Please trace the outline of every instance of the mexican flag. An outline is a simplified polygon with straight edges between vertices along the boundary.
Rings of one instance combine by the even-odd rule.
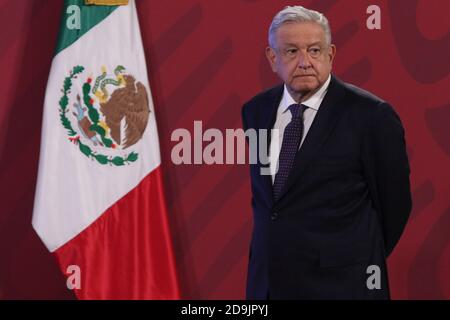
[[[137,14],[134,0],[127,1],[89,0],[65,0],[58,42],[47,86],[44,109],[39,169],[32,224],[44,244],[55,256],[62,271],[66,276],[69,289],[73,289],[79,299],[179,299],[179,290],[162,183],[161,164],[155,112],[149,85]],[[121,1],[129,4],[118,5]]]

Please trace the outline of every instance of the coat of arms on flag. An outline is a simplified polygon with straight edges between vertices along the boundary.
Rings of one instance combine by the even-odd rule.
[[[83,66],[78,65],[73,67],[65,79],[61,90],[63,94],[59,102],[61,124],[67,131],[69,140],[79,147],[81,153],[103,165],[108,164],[116,166],[120,166],[134,162],[138,159],[138,153],[125,151],[141,139],[147,126],[150,112],[148,104],[148,98],[145,86],[132,75],[126,73],[126,68],[120,65],[115,67],[113,75],[108,74],[106,66],[101,67],[101,74],[96,76],[87,75]],[[78,81],[78,86],[73,85],[74,81]],[[80,92],[74,89],[81,87]]]

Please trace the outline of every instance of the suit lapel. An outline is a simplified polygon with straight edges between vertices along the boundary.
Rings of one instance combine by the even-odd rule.
[[[267,99],[265,104],[260,106],[259,115],[260,120],[258,123],[259,129],[263,129],[267,130],[266,150],[262,150],[268,152],[270,147],[271,135],[271,130],[275,124],[278,107],[282,98],[284,87],[282,84],[281,86],[275,87],[270,93]],[[265,175],[260,175],[267,195],[267,199],[273,199],[272,179],[270,174]],[[264,168],[268,171],[269,165],[262,165],[260,161],[258,162],[260,173],[263,172],[260,170]],[[258,147],[262,144],[258,143]],[[258,158],[259,160],[259,153]]]
[[[327,92],[322,102],[311,127],[310,128],[300,150],[297,152],[292,170],[280,195],[279,200],[283,197],[295,181],[301,178],[308,165],[326,141],[338,120],[342,114],[342,110],[339,105],[339,101],[344,97],[345,93],[343,84],[336,78],[333,75]]]

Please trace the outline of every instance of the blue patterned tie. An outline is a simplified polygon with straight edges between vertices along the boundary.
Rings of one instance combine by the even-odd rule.
[[[273,191],[274,199],[277,201],[286,182],[293,165],[297,151],[298,151],[302,137],[304,127],[303,122],[303,112],[308,107],[300,104],[293,104],[288,108],[292,115],[291,122],[286,127],[283,135],[283,139],[278,162],[278,170],[275,176],[273,187]]]

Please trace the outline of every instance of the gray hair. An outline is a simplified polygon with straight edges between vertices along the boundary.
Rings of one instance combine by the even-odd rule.
[[[321,13],[317,11],[307,9],[301,6],[287,6],[275,16],[270,26],[268,39],[270,47],[275,48],[275,33],[283,24],[291,22],[316,22],[324,29],[326,41],[329,46],[331,43],[331,31],[329,23],[327,18]]]

